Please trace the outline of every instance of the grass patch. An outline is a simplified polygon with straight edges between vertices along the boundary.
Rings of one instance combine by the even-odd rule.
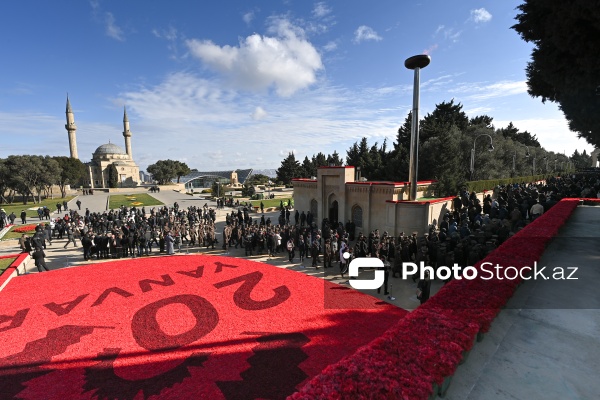
[[[19,227],[19,225],[16,225],[12,227],[11,228],[1,239],[2,240],[19,239],[21,237],[22,233],[18,232],[13,232],[13,229],[17,227]],[[32,235],[36,232],[32,232],[27,234],[29,235],[27,236],[34,236]]]
[[[289,205],[291,198],[279,198],[275,199],[255,200],[250,201],[253,206],[260,206],[261,200],[265,208],[278,207],[280,206],[282,200],[285,206],[287,204]]]
[[[159,206],[165,205],[155,198],[148,194],[142,193],[135,193],[137,194],[119,195],[110,195],[109,200],[109,209],[115,209],[119,208],[123,205],[129,207]]]
[[[0,259],[0,275],[17,259],[15,258],[2,258],[4,259]]]
[[[53,198],[55,199],[43,199],[41,203],[34,203],[29,201],[27,205],[20,203],[4,204],[0,204],[0,208],[4,208],[8,216],[13,211],[17,217],[16,222],[20,222],[20,215],[21,211],[25,209],[28,217],[34,217],[38,219],[37,208],[45,206],[49,208],[52,212],[57,211],[56,204],[60,202],[61,203],[66,200],[68,202],[76,196],[68,196],[64,198],[58,197]],[[28,208],[31,208],[35,206],[35,210],[28,210]]]

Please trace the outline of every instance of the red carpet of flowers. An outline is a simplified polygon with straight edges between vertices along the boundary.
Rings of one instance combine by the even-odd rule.
[[[12,227],[12,232],[21,233],[27,233],[35,231],[35,230],[38,225],[39,224],[30,224],[28,225],[24,225],[13,228]]]
[[[494,319],[523,280],[519,279],[501,280],[496,279],[454,280],[444,286],[436,295],[400,321],[383,335],[354,354],[327,368],[291,397],[291,399],[346,399],[350,398],[389,399],[428,399],[435,386],[440,387],[446,378],[453,375],[465,352],[470,350],[478,333],[488,331]],[[548,242],[555,236],[579,203],[581,199],[563,199],[547,212],[506,241],[474,267],[479,268],[483,262],[497,263],[503,268],[512,266],[520,270],[539,260]],[[597,199],[585,199],[590,202]]]
[[[293,271],[241,259],[205,256],[173,256],[110,262],[23,276],[14,278],[0,294],[0,398],[7,399],[283,399],[295,392],[329,365],[337,362],[382,335],[405,315],[405,311],[353,290]],[[387,333],[378,341],[382,346],[391,339]],[[448,330],[452,332],[456,324],[448,320]],[[371,367],[380,359],[373,357]],[[364,373],[374,374],[369,367]]]

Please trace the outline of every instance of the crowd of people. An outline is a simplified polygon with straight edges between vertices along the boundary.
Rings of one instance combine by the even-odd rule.
[[[375,229],[370,232],[358,232],[351,220],[346,223],[324,219],[318,223],[310,212],[295,210],[282,204],[277,222],[265,217],[252,218],[252,205],[229,202],[218,203],[219,209],[226,205],[234,208],[226,216],[220,242],[217,237],[216,210],[208,206],[180,208],[178,204],[150,209],[123,206],[119,209],[103,212],[81,212],[81,203],[77,202],[78,210],[69,210],[66,204],[57,204],[57,209],[67,211],[64,216],[48,223],[41,223],[33,239],[21,238],[21,248],[32,253],[41,250],[37,257],[42,259],[38,267],[39,271],[43,266],[43,248],[54,239],[67,239],[65,248],[70,244],[82,247],[84,260],[148,256],[154,254],[173,254],[185,248],[224,249],[243,248],[245,256],[264,255],[271,257],[287,257],[289,262],[299,261],[304,269],[308,266],[304,259],[310,259],[310,267],[327,269],[337,267],[332,273],[345,277],[350,262],[356,257],[377,257],[383,261],[385,268],[384,291],[387,295],[389,275],[395,277],[400,273],[403,262],[423,263],[434,268],[444,265],[451,266],[455,263],[462,267],[473,265],[528,223],[536,219],[564,197],[600,197],[600,180],[597,174],[587,174],[574,177],[549,179],[543,184],[530,183],[499,186],[487,193],[481,201],[474,192],[460,191],[452,202],[452,210],[441,216],[440,221],[423,234],[402,232],[397,236]],[[425,282],[419,282],[417,293],[422,303],[429,298],[430,283],[427,277]]]

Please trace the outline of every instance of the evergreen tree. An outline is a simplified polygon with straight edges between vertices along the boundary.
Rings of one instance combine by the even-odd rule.
[[[301,167],[302,169],[302,177],[307,178],[316,177],[317,175],[317,171],[316,167],[313,163],[308,157],[309,156],[305,156]]]
[[[290,184],[292,179],[300,177],[302,173],[302,169],[299,162],[296,159],[294,154],[291,151],[288,156],[282,162],[280,168],[276,171],[277,176],[277,180],[282,182],[284,184]]]
[[[312,160],[312,162],[315,168],[315,170],[319,168],[319,167],[328,166],[327,158],[323,153],[319,152],[317,155],[313,155]]]
[[[117,188],[119,182],[118,171],[114,163],[111,163],[108,167],[108,187],[111,188]]]
[[[453,99],[449,102],[444,102],[437,104],[433,112],[426,115],[420,125],[419,142],[422,144],[436,135],[449,130],[453,125],[457,128],[459,132],[464,132],[469,125],[469,120],[466,114],[462,109],[463,107],[461,103],[455,104]]]
[[[338,166],[342,166],[343,165],[343,161],[341,160],[337,151],[334,151],[333,154],[329,155],[328,154],[327,161],[328,165]]]
[[[518,22],[511,28],[518,32],[524,40],[534,44],[531,60],[526,67],[528,92],[532,96],[558,103],[569,123],[570,129],[577,132],[591,144],[600,146],[600,95],[600,76],[598,72],[598,54],[600,54],[600,9],[596,1],[582,0],[563,1],[559,0],[525,0],[518,8],[520,12],[516,18]]]

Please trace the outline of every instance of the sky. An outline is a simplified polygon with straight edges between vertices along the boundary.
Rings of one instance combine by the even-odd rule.
[[[590,151],[594,148],[570,130],[558,106],[527,95],[525,68],[533,48],[512,29],[520,0],[459,1],[427,0],[318,1],[297,0],[247,1],[111,1],[25,0],[0,3],[1,64],[0,69],[0,157],[16,154],[69,155],[67,132],[64,127],[67,92],[75,115],[79,158],[86,163],[96,148],[109,141],[123,147],[123,109],[126,105],[132,134],[133,157],[142,170],[158,160],[177,159],[200,171],[246,168],[263,169],[278,168],[290,151],[301,161],[307,155],[338,152],[344,158],[350,145],[366,136],[370,145],[388,140],[390,146],[412,106],[414,72],[403,67],[406,57],[428,53],[432,63],[421,71],[420,117],[434,110],[436,104],[454,99],[470,117],[484,114],[492,117],[495,128],[505,127],[512,121],[517,128],[535,134],[545,149],[570,155],[577,149]]]

